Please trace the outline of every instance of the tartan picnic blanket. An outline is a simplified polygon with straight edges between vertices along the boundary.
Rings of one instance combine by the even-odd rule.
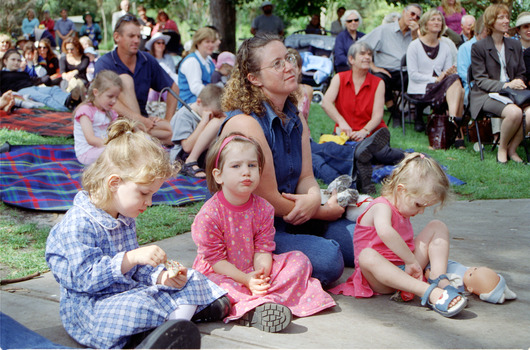
[[[10,152],[0,154],[0,197],[3,202],[24,208],[47,211],[66,211],[71,207],[74,197],[81,189],[81,177],[84,167],[76,159],[73,145],[37,145],[33,146],[11,146]],[[179,175],[175,178],[172,178],[165,182],[160,189],[153,197],[153,204],[180,205],[205,199],[208,192],[205,180]]]
[[[17,109],[8,114],[6,111],[0,111],[0,127],[12,130],[22,130],[38,134],[44,136],[61,136],[68,137],[73,135],[73,118],[71,112],[61,112],[44,109],[28,109],[23,108]]]

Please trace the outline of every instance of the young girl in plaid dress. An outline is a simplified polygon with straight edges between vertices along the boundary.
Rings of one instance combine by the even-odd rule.
[[[196,326],[189,321],[195,315],[203,313],[219,303],[218,299],[226,293],[199,272],[182,267],[177,275],[171,278],[163,264],[167,259],[165,252],[156,245],[139,247],[136,236],[135,218],[152,204],[152,197],[166,179],[177,173],[170,163],[168,153],[146,133],[136,130],[134,122],[120,119],[110,126],[106,148],[97,161],[87,168],[83,175],[83,190],[76,195],[73,206],[66,214],[62,221],[51,230],[46,247],[46,260],[55,278],[61,285],[60,315],[65,329],[80,344],[95,348],[119,348],[131,345],[131,336],[141,333],[145,334],[155,328],[139,346],[143,348],[194,348],[200,346],[200,335]],[[228,310],[216,318],[221,319]]]
[[[312,269],[310,261],[302,252],[294,251],[282,254],[271,254],[275,249],[274,208],[266,200],[251,193],[258,186],[265,159],[261,148],[257,142],[240,134],[231,134],[225,138],[219,140],[210,148],[207,158],[207,179],[209,190],[215,195],[206,202],[197,215],[192,226],[192,237],[198,248],[198,254],[193,266],[217,284],[227,291],[232,305],[231,311],[225,321],[237,320],[242,325],[253,326],[264,331],[279,332],[289,325],[293,314],[299,317],[309,316],[335,305],[333,299],[323,290],[319,281],[311,277]]]

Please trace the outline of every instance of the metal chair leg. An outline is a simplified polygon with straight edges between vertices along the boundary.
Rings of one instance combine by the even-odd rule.
[[[523,146],[525,150],[527,161],[527,163],[530,163],[530,157],[527,140],[526,121],[526,115],[524,109],[523,110],[522,120],[523,132]]]
[[[479,121],[475,120],[476,131],[478,144],[480,152],[480,157],[482,162],[484,159],[483,149],[480,137],[480,133],[479,129],[478,122]]]

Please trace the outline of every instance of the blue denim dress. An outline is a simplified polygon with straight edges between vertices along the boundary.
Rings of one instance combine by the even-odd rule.
[[[319,279],[324,286],[336,281],[342,274],[345,265],[354,267],[353,242],[353,231],[355,223],[345,219],[330,222],[319,220],[311,220],[302,225],[294,226],[287,223],[280,217],[275,217],[275,223],[276,233],[275,238],[276,246],[275,255],[294,250],[300,250],[309,257],[313,267],[313,277]],[[254,113],[250,114],[261,126],[272,153],[279,193],[296,193],[302,166],[302,141],[303,125],[299,118],[297,109],[291,102],[287,100],[283,112],[286,116],[283,121],[274,111],[268,103],[264,102],[265,112],[264,116],[259,116]],[[227,112],[227,117],[221,126],[221,130],[229,119],[236,115],[243,114],[240,110]]]

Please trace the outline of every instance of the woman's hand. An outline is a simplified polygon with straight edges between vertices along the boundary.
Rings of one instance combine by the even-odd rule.
[[[248,287],[252,294],[253,295],[265,295],[270,287],[270,277],[265,277],[263,268],[253,272],[249,274]]]
[[[307,221],[312,218],[319,208],[321,204],[320,201],[320,195],[311,193],[305,194],[298,194],[282,193],[282,196],[287,199],[291,200],[295,202],[295,207],[286,215],[282,218],[288,223],[295,225],[299,225]]]
[[[157,283],[160,284],[179,289],[183,287],[187,282],[187,269],[186,267],[182,267],[179,274],[172,278],[169,278],[169,272],[166,270],[162,271],[159,276],[158,279]]]
[[[504,84],[504,87],[508,87],[514,89],[526,89],[526,84],[520,79],[518,78]]]
[[[345,211],[345,208],[341,207],[338,203],[337,198],[337,194],[336,190],[333,190],[332,194],[328,200],[324,205],[322,208],[326,213],[326,219],[330,221],[334,221],[339,219],[340,218],[341,218]]]
[[[354,141],[360,142],[361,141],[368,137],[369,133],[369,132],[367,129],[363,128],[362,130],[356,131],[353,132],[351,137],[349,138],[352,139]]]
[[[340,128],[340,133],[345,133],[348,138],[352,138],[353,134],[353,131],[351,127],[348,123],[344,121],[340,121],[338,124],[338,128]]]

